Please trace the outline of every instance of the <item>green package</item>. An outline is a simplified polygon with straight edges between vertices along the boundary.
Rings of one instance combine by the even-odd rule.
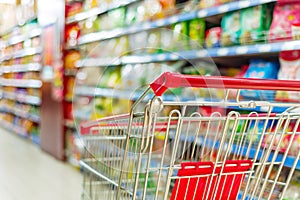
[[[241,32],[240,15],[240,11],[234,11],[236,12],[231,12],[224,15],[221,22],[222,31],[221,40],[221,45],[223,46],[227,46],[238,45]]]
[[[188,49],[189,45],[188,34],[188,23],[186,22],[180,22],[182,23],[178,23],[173,26],[173,41],[174,41],[173,45],[174,50],[183,50]]]
[[[240,43],[243,44],[251,44],[257,42],[264,41],[268,38],[264,36],[267,34],[266,33],[269,29],[271,24],[272,16],[272,12],[271,8],[266,5],[260,5],[258,6],[252,7],[244,9],[241,12],[241,32]]]
[[[122,7],[118,8],[108,12],[108,14],[109,24],[110,22],[113,28],[122,27],[125,25],[126,8],[125,7]]]
[[[195,19],[188,22],[188,31],[189,41],[189,45],[191,49],[199,49],[199,45],[202,47],[204,43],[205,35],[205,21],[202,19]]]

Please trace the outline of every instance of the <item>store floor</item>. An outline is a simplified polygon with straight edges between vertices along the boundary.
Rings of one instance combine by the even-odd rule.
[[[18,136],[1,129],[0,130],[0,199],[3,200],[80,200],[82,178],[81,173],[69,165],[61,162],[53,158],[41,150],[36,146]]]

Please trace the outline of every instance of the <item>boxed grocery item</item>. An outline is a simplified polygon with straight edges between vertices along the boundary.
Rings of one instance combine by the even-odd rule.
[[[276,79],[279,67],[279,63],[275,62],[266,61],[261,59],[254,59],[252,60],[251,60],[248,68],[244,76],[244,78],[255,78],[272,79]],[[273,100],[275,95],[275,91],[268,91],[246,90],[242,90],[241,93],[242,96],[253,99]]]
[[[205,21],[202,19],[195,19],[188,22],[188,31],[189,41],[189,45],[191,49],[199,49],[199,47],[203,47],[205,35]]]
[[[235,45],[239,44],[239,40],[241,32],[240,13],[240,11],[236,11],[234,12],[228,13],[223,16],[221,23],[222,31],[223,29],[221,36],[221,45],[224,46],[228,46]]]
[[[273,20],[270,28],[269,37],[269,41],[271,42],[284,40],[288,40],[292,39],[292,28],[293,24],[297,25],[300,20],[300,2],[298,1],[293,2],[289,1],[281,1],[280,3],[279,1],[275,7],[273,14]]]
[[[189,47],[189,41],[188,34],[189,36],[188,27],[188,22],[180,22],[182,23],[178,23],[173,26],[173,45],[172,45],[174,50],[181,50],[188,49]]]
[[[266,39],[266,34],[270,27],[272,18],[271,13],[271,9],[268,5],[264,4],[265,5],[261,5],[244,9],[241,12],[241,30],[240,43],[243,44],[248,44],[263,41]]]
[[[221,40],[222,28],[220,27],[213,27],[215,28],[211,28],[206,31],[205,41],[205,45],[207,48],[220,47],[221,45]]]

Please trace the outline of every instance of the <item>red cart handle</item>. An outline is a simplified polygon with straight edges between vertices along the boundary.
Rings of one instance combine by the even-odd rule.
[[[300,91],[300,81],[294,80],[272,80],[268,79],[246,78],[235,78],[219,76],[209,76],[189,75],[185,75],[177,73],[165,72],[159,76],[156,80],[151,83],[150,86],[154,92],[156,96],[160,96],[169,88],[190,87],[207,88],[211,88],[234,89],[240,89],[263,90],[271,90],[294,91]]]

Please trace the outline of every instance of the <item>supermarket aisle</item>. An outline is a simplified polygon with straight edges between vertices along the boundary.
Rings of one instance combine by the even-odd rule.
[[[80,173],[67,164],[62,163],[56,160],[36,147],[23,139],[4,130],[0,129],[0,199],[7,200],[75,200],[80,199],[82,177]]]

